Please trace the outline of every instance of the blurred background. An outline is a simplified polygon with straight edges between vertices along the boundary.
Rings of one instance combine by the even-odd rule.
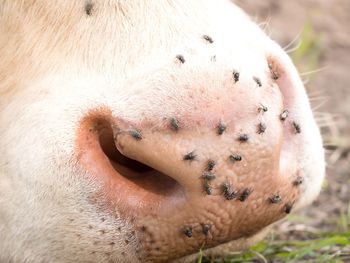
[[[297,214],[291,215],[285,220],[277,224],[272,234],[264,241],[253,247],[248,251],[234,256],[224,262],[350,262],[350,0],[297,0],[289,1],[267,0],[262,1],[252,0],[237,0],[233,1],[244,9],[251,17],[271,38],[275,40],[287,51],[294,61],[306,86],[317,121],[322,130],[326,152],[327,168],[327,176],[321,194],[315,203]]]

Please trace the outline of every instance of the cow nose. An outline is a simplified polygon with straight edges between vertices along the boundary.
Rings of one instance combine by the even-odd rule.
[[[281,105],[277,103],[268,109],[271,117],[263,116],[268,114],[257,104],[253,115],[258,116],[256,121],[250,122],[248,115],[246,121],[239,121],[236,112],[229,112],[219,116],[215,110],[188,116],[167,117],[162,120],[160,125],[147,124],[114,128],[114,138],[116,147],[121,155],[153,169],[154,180],[148,180],[152,185],[152,195],[156,194],[157,198],[146,200],[147,195],[143,195],[144,207],[147,211],[137,218],[137,227],[143,231],[139,235],[147,258],[151,258],[151,261],[166,260],[169,254],[178,255],[188,251],[194,251],[202,246],[213,246],[239,237],[252,235],[264,227],[289,213],[297,196],[297,187],[293,186],[291,174],[280,174],[279,165],[283,132],[280,114]],[[229,109],[235,108],[229,103],[222,108]]]
[[[195,252],[202,247],[210,247],[239,238],[251,236],[290,212],[299,195],[299,186],[303,181],[295,165],[294,148],[297,140],[301,140],[303,131],[294,112],[297,98],[301,97],[293,91],[294,87],[287,72],[283,70],[277,62],[267,60],[263,73],[259,77],[253,74],[243,74],[235,69],[229,71],[220,84],[220,88],[206,87],[206,82],[200,83],[190,89],[182,88],[182,92],[188,92],[181,104],[168,103],[168,107],[174,110],[147,114],[141,121],[133,121],[126,118],[116,117],[109,111],[90,114],[83,122],[79,136],[84,143],[80,161],[92,172],[97,181],[102,183],[102,194],[111,210],[132,223],[140,246],[138,251],[143,259],[153,262],[166,260]],[[217,79],[219,75],[213,73],[213,79]]]
[[[228,185],[230,180],[240,174],[248,175],[251,168],[248,164],[252,147],[258,147],[255,136],[261,141],[261,134],[266,132],[267,123],[257,123],[256,127],[238,130],[232,121],[225,122],[219,119],[217,123],[201,121],[206,116],[201,116],[201,120],[193,121],[189,124],[184,124],[174,116],[164,120],[163,128],[150,130],[146,128],[139,129],[135,128],[118,129],[114,137],[117,148],[121,155],[131,160],[137,160],[133,167],[144,166],[144,172],[151,167],[160,173],[176,181],[181,188],[187,199],[220,195],[223,190],[217,182],[224,184],[226,178]],[[280,136],[276,130],[267,132],[278,139],[271,141],[270,149],[278,148]],[[265,165],[265,169],[270,170],[269,166]],[[238,187],[239,181],[233,183]],[[270,153],[274,157],[272,149]],[[249,180],[246,176],[245,180]]]
[[[153,169],[153,181],[148,176],[153,192],[158,198],[146,199],[149,193],[141,196],[146,213],[139,211],[136,226],[143,231],[138,233],[147,258],[160,261],[196,250],[202,246],[210,247],[224,242],[253,234],[289,213],[298,196],[297,178],[292,161],[286,163],[282,156],[283,138],[298,133],[287,120],[290,112],[284,108],[286,102],[280,89],[275,81],[277,77],[276,72],[267,71],[265,79],[254,76],[245,76],[236,71],[232,71],[229,78],[223,85],[231,85],[230,94],[222,94],[222,90],[207,91],[207,101],[197,100],[194,106],[159,119],[151,119],[137,123],[120,123],[115,125],[113,129],[116,148],[121,155]],[[259,95],[252,95],[252,90]]]

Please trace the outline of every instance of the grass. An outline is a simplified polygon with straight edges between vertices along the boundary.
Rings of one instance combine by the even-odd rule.
[[[236,263],[240,262],[244,263],[253,262],[278,262],[293,263],[316,262],[339,263],[344,262],[350,262],[350,232],[344,232],[340,233],[327,233],[319,234],[319,238],[304,240],[290,240],[286,241],[278,240],[263,241],[255,245],[248,250],[239,254],[224,258],[212,259],[206,258],[201,251],[197,261],[197,263],[215,262],[232,263]]]
[[[337,226],[338,224],[338,231],[346,232],[350,232],[350,202],[349,204],[346,212],[342,211],[338,219]]]
[[[307,21],[305,24],[303,29],[300,35],[300,41],[297,49],[294,50],[291,55],[293,61],[301,74],[302,75],[306,74],[312,76],[311,72],[318,72],[318,69],[320,62],[322,47],[321,35],[315,32],[313,25],[311,21]],[[307,74],[308,71],[311,74]]]

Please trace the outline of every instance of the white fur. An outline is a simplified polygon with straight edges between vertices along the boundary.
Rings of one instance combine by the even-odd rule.
[[[162,68],[165,75],[170,74],[169,66],[176,54],[183,53],[190,62],[195,72],[200,72],[205,57],[214,54],[209,48],[204,48],[201,39],[201,34],[210,34],[215,40],[215,54],[225,67],[229,62],[232,66],[259,73],[260,62],[268,49],[279,50],[275,44],[233,4],[224,0],[156,0],[152,1],[96,0],[90,17],[85,14],[84,1],[76,0],[69,1],[63,0],[52,1],[2,0],[0,4],[0,201],[0,262],[107,262],[111,260],[118,262],[138,262],[133,252],[137,240],[131,240],[127,246],[124,242],[131,228],[128,224],[98,210],[89,201],[86,193],[93,193],[97,187],[93,181],[81,180],[80,169],[73,157],[75,134],[78,122],[90,109],[103,106],[113,109],[113,114],[137,121],[141,109],[149,108],[148,113],[156,115],[163,110],[163,96],[180,93],[175,87],[154,88],[150,86],[145,89],[135,84],[139,78]],[[316,146],[320,140],[319,133],[311,118],[310,131],[312,140],[302,163],[307,177],[304,194],[300,202],[300,207],[312,201],[319,191],[324,172],[319,164],[323,154]],[[100,230],[108,231],[105,235],[98,235]],[[108,244],[113,241],[117,244],[113,248]],[[154,100],[152,106],[148,105],[150,99]],[[121,226],[121,233],[115,230]],[[122,250],[126,252],[126,256],[121,255]]]

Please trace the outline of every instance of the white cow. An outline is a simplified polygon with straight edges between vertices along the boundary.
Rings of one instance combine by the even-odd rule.
[[[0,0],[0,262],[149,262],[190,261],[202,247],[210,255],[224,255],[228,252],[243,249],[263,236],[271,224],[291,212],[312,202],[319,192],[324,175],[324,155],[319,131],[315,123],[303,85],[292,62],[282,49],[265,35],[238,7],[226,0],[55,0]]]

